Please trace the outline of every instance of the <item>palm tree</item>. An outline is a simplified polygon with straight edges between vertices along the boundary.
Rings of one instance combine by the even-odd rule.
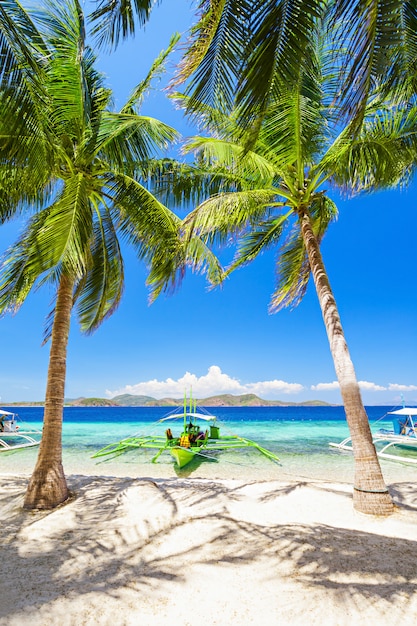
[[[249,262],[268,247],[280,245],[277,266],[278,281],[271,303],[271,310],[298,304],[304,295],[311,273],[317,291],[353,444],[355,468],[354,507],[367,514],[387,515],[393,511],[393,503],[384,481],[338,311],[320,251],[320,244],[328,226],[337,216],[337,208],[323,186],[331,183],[358,191],[393,184],[406,177],[415,158],[417,113],[415,108],[404,111],[393,108],[384,110],[378,102],[368,107],[366,119],[358,135],[355,121],[340,129],[338,112],[334,106],[333,91],[337,86],[325,63],[326,49],[322,48],[319,33],[311,33],[310,66],[302,76],[297,91],[291,85],[286,92],[281,88],[279,98],[268,106],[252,151],[248,149],[239,124],[240,112],[230,116],[200,104],[197,108],[197,117],[213,135],[209,137],[196,137],[189,141],[187,151],[193,152],[198,158],[193,166],[183,165],[181,170],[173,170],[171,193],[177,198],[196,201],[200,189],[210,196],[185,218],[185,228],[188,238],[198,235],[210,244],[230,242],[230,234],[237,236],[239,243],[235,259],[227,273]],[[189,111],[193,104],[189,98],[179,96]],[[195,180],[194,193],[190,185],[192,176]]]
[[[51,343],[45,402],[43,435],[36,466],[29,483],[24,504],[25,508],[52,508],[68,498],[68,490],[62,464],[62,427],[67,347],[72,310],[76,311],[82,331],[90,333],[117,309],[123,290],[123,265],[120,237],[135,247],[139,259],[149,263],[153,280],[158,291],[167,284],[162,267],[169,267],[178,247],[178,228],[180,220],[151,194],[145,185],[149,161],[157,149],[163,148],[177,136],[175,130],[155,119],[138,115],[138,108],[153,77],[161,71],[164,60],[176,41],[157,59],[147,77],[137,87],[119,112],[111,111],[111,91],[105,87],[103,77],[94,69],[95,55],[85,43],[84,19],[78,0],[69,0],[65,3],[50,3],[47,9],[33,14],[33,23],[26,15],[24,23],[38,24],[41,35],[28,46],[29,55],[20,56],[17,80],[27,87],[26,97],[13,99],[13,74],[9,74],[0,91],[1,158],[0,164],[3,216],[13,215],[17,211],[33,212],[21,237],[9,251],[0,273],[0,313],[18,309],[35,285],[51,284],[54,294],[54,302],[45,336]],[[16,24],[16,33],[24,40],[25,31]]]

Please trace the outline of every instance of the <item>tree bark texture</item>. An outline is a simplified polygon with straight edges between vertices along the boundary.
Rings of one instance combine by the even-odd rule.
[[[335,299],[331,289],[320,251],[317,239],[314,233],[308,211],[301,211],[300,215],[301,229],[323,317],[343,401],[347,421],[351,436],[355,467],[353,497],[354,508],[363,513],[375,515],[390,515],[394,510],[393,501],[385,484],[376,450],[374,445],[367,415],[362,400],[359,386],[348,349]]]
[[[43,431],[37,461],[26,492],[24,503],[24,509],[52,509],[66,500],[69,494],[62,463],[62,427],[65,390],[67,348],[70,325],[70,320],[73,303],[73,282],[69,277],[62,275],[58,288],[52,333],[44,412]]]

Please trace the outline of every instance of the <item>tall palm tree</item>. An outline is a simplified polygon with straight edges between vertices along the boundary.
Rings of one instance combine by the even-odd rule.
[[[68,498],[68,490],[62,464],[62,447],[61,438],[68,336],[72,311],[76,311],[82,331],[90,333],[115,311],[122,296],[124,275],[120,238],[133,245],[139,258],[149,264],[156,290],[161,290],[167,284],[164,267],[171,267],[178,245],[179,219],[153,196],[145,186],[149,162],[159,148],[163,148],[177,136],[174,130],[156,119],[139,115],[138,108],[153,77],[161,71],[165,57],[176,41],[156,60],[148,75],[136,88],[120,112],[111,110],[111,91],[105,87],[103,76],[94,68],[95,56],[85,42],[84,18],[78,0],[69,0],[64,3],[49,3],[46,9],[33,14],[32,19],[39,27],[39,41],[31,43],[28,61],[20,57],[18,81],[28,86],[27,97],[13,102],[13,77],[9,77],[11,90],[5,82],[0,93],[0,134],[3,139],[0,149],[0,183],[2,194],[3,215],[12,215],[17,210],[33,212],[21,237],[8,252],[0,273],[0,313],[18,309],[34,286],[48,284],[53,288],[54,302],[45,336],[51,343],[45,402],[43,434],[36,466],[29,483],[24,504],[25,508],[52,508]],[[16,116],[25,123],[16,125]],[[24,39],[25,31],[16,30]]]
[[[194,202],[199,188],[211,196],[200,204],[184,221],[188,239],[197,234],[209,243],[230,241],[231,232],[238,237],[237,255],[227,273],[249,262],[268,247],[279,247],[277,266],[277,284],[271,303],[272,311],[299,303],[305,293],[311,273],[317,291],[353,444],[355,468],[354,489],[354,507],[364,513],[382,515],[392,513],[393,503],[384,481],[338,311],[320,251],[320,244],[329,224],[335,219],[338,210],[323,185],[333,184],[359,191],[394,184],[408,175],[415,156],[417,111],[414,107],[404,111],[393,108],[384,110],[377,102],[368,107],[367,116],[358,135],[355,121],[341,129],[338,112],[334,107],[333,91],[337,86],[325,63],[326,49],[322,48],[319,34],[310,33],[310,66],[302,76],[297,90],[292,86],[285,92],[282,87],[277,101],[270,103],[252,150],[248,149],[239,124],[240,112],[231,116],[201,105],[197,107],[197,116],[212,133],[210,137],[196,137],[189,141],[187,150],[197,155],[195,164],[173,172],[172,192],[176,198],[193,199],[190,179],[195,178]],[[193,104],[188,97],[179,97],[190,110]]]

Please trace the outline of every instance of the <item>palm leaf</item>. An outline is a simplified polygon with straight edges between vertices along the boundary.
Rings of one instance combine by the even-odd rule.
[[[81,328],[83,332],[91,333],[106,319],[115,311],[122,297],[124,280],[124,273],[122,256],[118,240],[110,214],[105,205],[97,203],[95,210],[97,220],[94,226],[91,249],[91,263],[90,267],[77,287],[75,294],[75,300]]]
[[[176,130],[154,118],[132,114],[124,114],[108,112],[104,112],[101,119],[101,124],[96,140],[95,154],[103,158],[107,161],[110,168],[115,167],[122,170],[128,166],[132,167],[135,162],[145,162],[154,156],[157,151],[168,146],[178,135]]]
[[[201,103],[209,105],[222,111],[231,109],[233,105],[235,90],[244,49],[244,45],[247,40],[248,26],[250,19],[249,4],[247,0],[200,0],[199,6],[200,14],[199,22],[192,29],[187,51],[180,65],[180,69],[176,78],[172,83],[173,86],[188,79],[192,76],[187,90],[187,94],[192,94],[192,109]]]
[[[128,176],[119,175],[109,178],[108,185],[116,211],[115,216],[118,228],[127,242],[134,246],[140,259],[151,262],[154,254],[158,254],[160,248],[176,250],[178,245],[178,234],[181,221],[177,216],[161,203],[141,184]]]
[[[287,240],[278,252],[278,259],[276,267],[277,282],[269,307],[271,312],[276,312],[288,306],[296,307],[304,297],[311,272],[305,246],[297,222],[293,228]],[[338,213],[336,204],[329,197],[319,193],[313,197],[309,207],[309,212],[313,230],[319,245],[329,226],[337,217]]]
[[[293,213],[292,209],[286,213],[277,217],[274,216],[265,221],[261,221],[252,229],[239,240],[236,253],[232,264],[227,268],[226,275],[238,268],[247,264],[253,260],[261,253],[272,246],[276,246],[282,235],[287,224],[288,220]]]
[[[211,196],[234,189],[238,190],[247,185],[247,181],[239,176],[239,172],[235,173],[222,166],[205,165],[202,158],[198,157],[193,164],[179,162],[173,159],[152,160],[145,163],[140,173],[158,199],[168,206],[173,206],[189,209],[190,205],[195,206]]]
[[[271,298],[270,307],[270,311],[275,313],[285,307],[291,306],[296,307],[304,296],[306,291],[310,275],[310,267],[302,238],[298,227],[294,227],[293,231],[286,242],[279,251],[276,269],[276,288]]]
[[[172,36],[167,49],[162,51],[154,61],[145,79],[139,83],[132,93],[128,100],[122,108],[120,113],[129,113],[138,109],[141,105],[154,80],[158,77],[162,76],[166,70],[165,65],[166,60],[169,55],[174,49],[181,36],[177,33]]]
[[[285,0],[278,2],[274,0],[258,0],[252,2],[251,37],[249,48],[245,52],[245,64],[239,80],[237,91],[236,105],[239,111],[239,121],[245,130],[255,123],[258,128],[272,100],[277,100],[283,89],[298,91],[301,77],[311,63],[311,43],[324,16],[325,3],[315,0]]]
[[[34,269],[39,275],[44,272],[62,266],[73,276],[80,278],[89,264],[88,257],[89,245],[92,232],[92,214],[88,196],[88,181],[79,173],[68,180],[54,204],[42,212],[42,228],[35,220],[31,226],[33,232],[34,246],[30,254]]]
[[[346,49],[345,60],[342,66],[341,77],[342,84],[341,97],[344,104],[344,112],[347,117],[355,119],[358,129],[364,117],[366,105],[374,89],[383,80],[398,82],[406,80],[406,74],[400,69],[409,64],[407,51],[416,48],[416,31],[411,29],[416,25],[416,4],[397,0],[341,0],[333,5],[335,22],[339,27],[338,35],[340,46]]]
[[[134,35],[137,25],[141,27],[147,22],[151,13],[152,9],[156,4],[155,0],[97,0],[98,7],[89,16],[92,22],[96,24],[91,32],[99,45],[110,45],[115,47],[119,44],[120,38],[124,39],[130,35]]]
[[[271,185],[272,181],[277,174],[275,163],[272,163],[261,154],[254,151],[245,151],[241,145],[225,139],[219,139],[207,137],[192,137],[185,145],[183,149],[185,153],[192,152],[197,156],[197,163],[200,159],[210,167],[223,168],[233,176],[242,184],[247,180],[247,185],[256,186],[267,186]]]
[[[343,149],[334,154],[332,166],[333,170],[333,180],[343,188],[354,191],[371,190],[379,186],[392,186],[408,180],[412,172],[417,152],[417,107],[412,107],[405,110],[393,108],[379,111],[364,123],[361,133],[353,140],[344,144]]]
[[[152,258],[147,283],[151,288],[150,301],[153,302],[160,294],[163,291],[172,293],[181,283],[189,266],[194,272],[205,274],[209,282],[213,285],[217,285],[223,280],[224,274],[222,267],[218,259],[214,253],[197,235],[189,239],[186,235],[179,246],[178,244],[174,255],[173,249],[159,248],[157,252]]]
[[[184,223],[189,238],[196,235],[202,238],[204,242],[213,243],[217,242],[221,244],[226,242],[231,234],[236,234],[241,232],[252,224],[256,224],[260,220],[265,218],[274,202],[276,197],[276,189],[257,189],[224,193],[210,198],[201,204],[185,218]]]

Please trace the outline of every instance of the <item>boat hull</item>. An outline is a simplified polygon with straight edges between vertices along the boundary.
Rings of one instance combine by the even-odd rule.
[[[177,465],[181,468],[185,466],[192,461],[195,455],[199,453],[191,448],[186,448],[179,446],[173,446],[170,450],[171,454],[175,460]]]
[[[407,407],[403,406],[401,409],[390,411],[383,416],[396,416],[393,420],[393,430],[387,430],[382,428],[372,437],[378,457],[408,464],[417,465],[417,456],[413,454],[411,455],[406,455],[400,451],[402,450],[417,452],[417,407]],[[353,451],[351,436],[347,438],[340,443],[336,443],[330,442],[329,445],[340,450]],[[390,453],[395,451],[395,455]]]
[[[17,433],[0,433],[0,452],[8,451],[25,448],[37,446],[40,444],[40,439],[35,439],[33,435],[38,436],[38,433],[30,432],[27,433],[23,432]]]

